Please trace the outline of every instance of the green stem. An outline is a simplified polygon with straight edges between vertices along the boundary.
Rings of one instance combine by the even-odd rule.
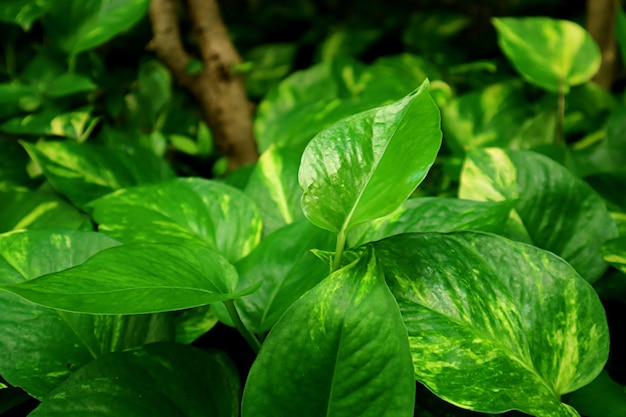
[[[233,300],[227,300],[229,301],[224,301],[224,303],[231,319],[236,327],[240,333],[248,343],[255,353],[259,354],[258,353],[261,347],[261,345],[257,338],[247,328],[242,321],[237,311]]]
[[[557,110],[556,131],[555,142],[557,145],[565,143],[564,138],[563,125],[564,121],[565,105],[565,95],[564,88],[562,80],[559,85],[559,89],[557,101]]]
[[[76,66],[77,57],[76,54],[71,54],[68,58],[68,72],[73,73],[75,72]]]
[[[335,254],[331,270],[333,272],[339,269],[340,264],[344,248],[345,248],[346,234],[344,230],[341,230],[337,235],[337,240]]]

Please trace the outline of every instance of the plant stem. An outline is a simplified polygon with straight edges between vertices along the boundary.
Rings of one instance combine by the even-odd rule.
[[[261,345],[257,338],[250,332],[242,321],[237,311],[233,300],[224,301],[224,305],[225,305],[230,317],[238,330],[256,354],[260,351]]]
[[[339,269],[340,264],[343,251],[345,247],[346,234],[344,230],[341,230],[337,235],[337,240],[335,254],[331,270],[333,272]]]
[[[565,143],[564,138],[563,128],[565,108],[565,94],[564,90],[563,81],[561,81],[559,85],[559,90],[557,100],[557,112],[556,129],[555,144],[559,145]]]

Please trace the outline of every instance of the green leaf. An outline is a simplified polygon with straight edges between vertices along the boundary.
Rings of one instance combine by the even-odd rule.
[[[297,50],[296,44],[292,43],[266,43],[253,48],[245,54],[245,61],[252,62],[253,66],[251,71],[246,77],[246,86],[248,94],[253,97],[260,97],[267,93],[268,90],[275,85],[285,76],[290,72]]]
[[[498,413],[513,409],[536,416],[553,417],[577,416],[576,412],[560,402],[560,396],[586,385],[600,373],[607,359],[609,345],[608,328],[602,304],[592,287],[569,265],[560,258],[546,251],[494,235],[465,231],[446,234],[429,233],[400,235],[373,244],[389,286],[399,305],[409,336],[416,378],[443,399],[458,406],[481,412]]]
[[[45,92],[50,97],[63,97],[78,93],[92,91],[96,89],[97,87],[89,77],[74,73],[64,73],[49,83]]]
[[[170,104],[172,93],[172,83],[170,71],[161,63],[155,60],[151,60],[141,65],[138,77],[138,82],[139,86],[138,93],[138,99],[142,110],[148,115],[152,127],[159,129],[159,119]]]
[[[205,351],[192,347],[170,343],[158,343],[144,346],[130,351],[114,353],[87,365],[76,372],[53,392],[29,416],[34,417],[58,417],[72,415],[86,417],[114,417],[125,416],[142,417],[165,416],[192,417],[206,416],[225,417],[237,417],[240,386],[236,370],[226,355],[216,351]]]
[[[175,338],[176,342],[184,344],[190,344],[210,330],[218,323],[218,319],[210,306],[204,306],[191,309],[187,309],[177,313],[175,317]]]
[[[512,207],[512,202],[480,202],[450,198],[424,197],[426,198],[415,198],[407,200],[394,212],[384,217],[368,222],[356,227],[348,236],[349,245],[355,247],[368,242],[403,233],[416,232],[449,232],[459,230],[476,230],[495,233],[502,233]]]
[[[235,268],[216,252],[200,246],[185,246],[170,244],[149,244],[145,243],[114,247],[98,253],[77,267],[46,275],[18,284],[0,286],[4,290],[12,292],[34,303],[65,311],[92,314],[139,314],[171,311],[200,306],[233,299],[252,292],[261,284],[236,292],[237,274]]]
[[[272,144],[260,157],[247,182],[244,192],[253,199],[259,208],[263,220],[264,234],[268,234],[285,225],[304,218],[301,205],[302,191],[299,186],[297,179],[301,156],[298,152],[284,148],[279,148]]]
[[[149,4],[149,0],[95,0],[87,2],[80,0],[56,0],[54,5],[44,19],[44,27],[53,44],[72,56],[93,48],[109,40],[121,32],[126,31],[137,23],[146,14]]]
[[[335,236],[327,231],[320,229],[303,219],[276,231],[263,239],[257,248],[235,265],[239,274],[238,288],[245,288],[261,280],[264,284],[258,291],[236,300],[235,304],[243,321],[250,330],[260,334],[270,330],[281,316],[294,302],[328,275],[329,270],[328,265],[320,261],[311,253],[312,249],[332,250],[335,246]],[[231,323],[224,308],[216,309],[222,322]]]
[[[622,236],[615,239],[608,240],[602,247],[602,253],[605,261],[609,263],[624,273],[626,273],[626,236]]]
[[[33,22],[43,15],[54,3],[50,0],[39,0],[35,1],[31,0],[3,0],[0,6],[0,21],[17,24],[27,31],[31,28]]]
[[[340,121],[317,135],[308,145],[303,155],[299,173],[299,183],[303,189],[302,206],[305,214],[314,224],[333,232],[345,232],[357,224],[386,215],[395,210],[414,190],[425,177],[434,161],[441,144],[439,111],[428,94],[428,84],[426,80],[420,88],[398,102],[349,117]]]
[[[61,142],[51,142],[22,143],[24,147],[32,158],[41,168],[48,181],[61,193],[65,195],[75,204],[80,207],[92,200],[120,188],[148,182],[155,182],[173,177],[174,173],[165,162],[147,150],[137,149],[133,150],[133,154],[120,150],[87,143]]]
[[[459,191],[460,198],[484,201],[510,201],[515,203],[510,227],[522,230],[534,245],[553,252],[571,263],[581,275],[591,282],[599,278],[607,267],[600,254],[600,247],[607,240],[617,235],[616,226],[609,214],[603,201],[588,184],[577,178],[564,167],[544,156],[528,151],[506,151],[494,148],[469,150],[462,172]],[[510,236],[520,240],[515,229],[509,229]]]
[[[230,261],[234,262],[249,253],[260,242],[262,223],[258,210],[253,202],[239,190],[219,182],[198,178],[179,178],[160,183],[140,186],[120,190],[90,203],[88,207],[93,209],[93,218],[99,225],[99,230],[124,243],[143,242],[167,242],[180,244],[189,243],[206,246],[216,250]]]
[[[89,217],[72,206],[51,190],[44,188],[34,191],[15,191],[0,192],[0,232],[21,229],[65,228],[88,231],[93,229]]]
[[[41,98],[36,88],[29,85],[22,85],[14,83],[2,83],[0,86],[0,119],[6,119],[25,112],[31,112],[37,110],[41,104]]]
[[[41,399],[80,366],[111,351],[124,349],[155,341],[170,340],[173,334],[170,319],[164,315],[126,316],[89,316],[60,312],[35,305],[7,292],[0,291],[0,372],[12,385],[22,387],[32,396]],[[28,282],[38,276],[63,270],[81,263],[99,251],[120,243],[98,233],[54,230],[38,231],[19,231],[0,235],[0,284],[15,284]]]
[[[242,417],[320,416],[335,417],[349,416],[373,417],[413,415],[415,385],[412,374],[407,336],[396,304],[387,287],[371,250],[364,257],[331,275],[297,301],[282,317],[269,334],[250,372],[244,392],[242,407]]]
[[[617,383],[609,376],[608,372],[603,371],[595,380],[588,385],[573,393],[569,398],[568,402],[586,416],[591,417],[621,417],[626,415],[626,387]]]
[[[30,114],[26,116],[19,116],[8,120],[0,125],[0,131],[15,135],[34,135],[32,136],[46,135],[70,138],[76,140],[82,139],[84,134],[88,131],[90,124],[94,122],[90,115],[92,108],[84,108],[77,110],[59,114],[59,111],[53,110],[45,110],[39,113]]]
[[[545,17],[526,17],[524,18],[496,18],[492,20],[497,32],[499,45],[507,57],[526,80],[549,91],[556,92],[568,92],[570,87],[590,80],[596,74],[601,62],[601,54],[599,48],[588,33],[576,23],[564,20],[557,20]]]

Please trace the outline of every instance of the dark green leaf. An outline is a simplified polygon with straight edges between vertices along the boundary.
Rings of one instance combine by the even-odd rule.
[[[1,289],[15,293],[37,304],[65,311],[92,314],[139,314],[171,311],[200,306],[236,298],[254,291],[259,285],[236,291],[237,275],[235,268],[220,255],[202,246],[184,246],[169,244],[135,244],[110,248],[98,253],[77,267],[46,275],[18,284],[0,286]]]
[[[51,0],[40,0],[36,1],[30,0],[3,0],[0,6],[0,21],[18,24],[25,30],[29,30],[33,22],[37,20],[42,15],[55,3]]]
[[[488,203],[448,198],[424,197],[426,198],[415,198],[407,200],[394,212],[384,217],[368,222],[356,227],[348,236],[349,246],[358,246],[362,244],[398,234],[412,232],[449,232],[457,230],[476,230],[497,233],[502,232],[506,223],[513,205],[509,202]]]
[[[46,398],[36,410],[31,413],[30,417],[65,417],[71,415],[85,417],[117,417],[124,416],[143,417],[166,416],[189,417],[213,416],[218,417],[237,417],[240,385],[234,366],[224,354],[214,351],[207,352],[192,347],[170,343],[159,343],[144,346],[130,351],[114,353],[93,362],[80,369]]]
[[[356,225],[388,214],[396,209],[414,190],[425,177],[434,161],[441,143],[439,110],[428,94],[428,84],[426,80],[420,88],[396,103],[358,114],[342,120],[318,134],[308,145],[303,155],[299,173],[299,182],[304,191],[302,205],[306,216],[316,225],[334,232],[344,232]]]
[[[590,282],[600,277],[607,267],[600,254],[600,245],[617,234],[616,226],[609,214],[603,201],[588,184],[577,178],[564,167],[544,156],[529,151],[506,151],[494,148],[473,150],[469,152],[463,169],[459,191],[459,198],[489,201],[513,201],[515,207],[510,225],[509,235],[520,241],[524,233],[534,245],[553,252],[569,262]]]
[[[36,88],[32,86],[9,83],[2,83],[0,86],[0,119],[6,119],[25,112],[31,112],[37,110],[41,104],[41,99]]]
[[[62,381],[69,376],[71,371],[92,360],[114,350],[120,350],[150,342],[171,339],[173,335],[170,319],[163,315],[135,316],[87,316],[69,313],[63,313],[35,305],[7,292],[0,291],[0,373],[13,385],[22,387],[35,398],[42,398]],[[96,252],[120,244],[106,236],[91,232],[57,231],[19,231],[0,235],[0,284],[14,284],[27,282],[41,275],[63,270],[82,263]]]
[[[346,267],[337,271],[306,294],[288,310],[270,332],[252,368],[245,388],[242,409],[242,417],[322,416],[333,417],[359,417],[413,416],[415,385],[411,368],[408,340],[397,306],[386,285],[380,268],[370,249],[367,255]]]
[[[230,261],[234,262],[247,254],[258,244],[261,235],[262,223],[258,210],[252,201],[239,190],[219,182],[198,178],[179,178],[157,184],[146,185],[128,188],[106,196],[89,204],[93,211],[93,217],[99,225],[99,230],[125,243],[148,242],[192,243],[209,247],[218,251]]]
[[[604,311],[596,292],[574,269],[560,258],[546,251],[494,235],[472,232],[454,232],[449,234],[407,234],[386,239],[373,245],[391,290],[399,305],[409,336],[416,378],[439,396],[456,405],[478,411],[496,413],[516,409],[535,416],[554,417],[577,416],[576,412],[560,402],[560,396],[588,384],[600,373],[607,359],[609,346],[608,329]]]
[[[569,398],[568,402],[583,414],[588,417],[623,417],[626,413],[626,387],[618,384],[612,379],[606,371],[603,371],[593,382],[572,394]]]
[[[62,97],[78,93],[92,91],[98,86],[89,78],[86,76],[74,73],[64,73],[49,83],[45,92],[49,97]]]
[[[142,183],[155,182],[173,177],[174,173],[164,161],[148,151],[140,149],[135,149],[132,154],[117,149],[113,149],[87,143],[61,142],[51,142],[23,143],[30,156],[41,168],[48,181],[60,192],[65,195],[78,206],[82,206],[94,199],[118,189]]]
[[[249,50],[245,57],[246,61],[252,62],[253,66],[250,72],[246,77],[246,87],[249,94],[253,97],[258,97],[262,96],[282,78],[288,74],[292,67],[292,63],[297,51],[296,45],[292,43],[266,43]]]
[[[584,29],[574,22],[543,17],[527,17],[523,18],[494,18],[493,23],[498,34],[498,43],[507,57],[526,80],[552,92],[568,92],[570,87],[590,80],[597,71],[601,62],[601,54],[599,49],[592,38]]]
[[[31,135],[35,136],[44,135],[67,137],[75,140],[84,139],[83,136],[93,121],[91,118],[91,107],[60,114],[55,109],[43,111],[25,116],[18,116],[0,124],[0,131],[11,134],[18,135]]]
[[[120,33],[130,28],[143,18],[148,9],[149,0],[92,0],[87,2],[80,0],[55,0],[54,5],[44,20],[44,24],[47,34],[55,45],[70,55],[74,55],[100,45]]]

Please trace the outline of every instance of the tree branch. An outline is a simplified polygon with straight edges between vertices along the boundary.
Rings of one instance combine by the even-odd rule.
[[[258,152],[254,141],[250,111],[242,76],[231,69],[242,61],[234,47],[222,19],[216,0],[188,0],[188,11],[193,24],[193,33],[198,42],[203,63],[203,71],[194,75],[188,74],[187,67],[190,57],[183,47],[176,13],[174,0],[151,0],[149,13],[154,36],[149,46],[168,67],[178,83],[189,91],[197,100],[212,131],[216,144],[222,155],[228,159],[228,169],[232,170],[258,159]]]
[[[619,0],[587,0],[586,22],[587,30],[601,49],[602,61],[600,68],[593,80],[605,89],[609,90],[613,82],[617,57],[616,52],[616,41],[614,31],[617,9],[619,4]]]

